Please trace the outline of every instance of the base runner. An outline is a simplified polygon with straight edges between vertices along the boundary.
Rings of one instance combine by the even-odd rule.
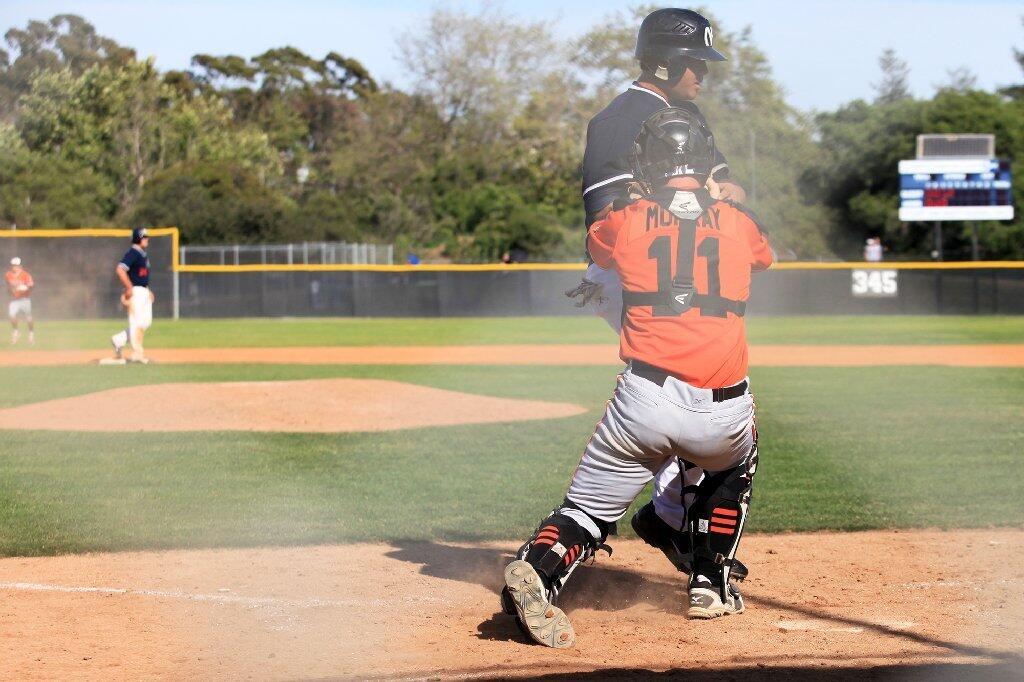
[[[146,229],[135,229],[132,233],[132,244],[115,268],[115,272],[124,288],[120,301],[128,310],[128,327],[112,336],[111,341],[117,359],[122,359],[125,346],[130,344],[132,349],[131,360],[135,362],[148,363],[144,350],[144,336],[152,322],[152,304],[155,298],[149,287],[149,275],[150,263],[146,250],[149,244]]]
[[[576,469],[565,498],[539,526],[504,572],[503,603],[534,641],[555,648],[571,647],[576,637],[569,619],[554,603],[579,563],[594,555],[645,485],[672,459],[704,471],[686,522],[694,559],[688,583],[688,617],[703,619],[744,612],[743,598],[730,582],[737,547],[745,524],[758,457],[753,398],[747,376],[748,355],[744,319],[752,272],[768,268],[774,260],[764,232],[749,212],[735,203],[713,199],[704,186],[715,164],[715,143],[702,118],[688,110],[674,107],[655,112],[642,126],[632,164],[643,197],[635,201],[617,201],[611,212],[589,229],[588,250],[599,267],[616,270],[622,283],[624,310],[619,356],[628,363]]]
[[[12,327],[11,338],[11,345],[17,344],[20,335],[18,318],[21,316],[25,317],[28,329],[28,341],[30,345],[34,344],[34,322],[30,295],[34,285],[33,279],[29,272],[23,268],[21,258],[15,257],[10,260],[10,268],[5,275],[9,293],[11,298],[8,309],[8,316]]]

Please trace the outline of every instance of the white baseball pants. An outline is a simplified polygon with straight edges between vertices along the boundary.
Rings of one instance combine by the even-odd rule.
[[[667,378],[663,386],[636,375],[627,367],[618,377],[618,384],[574,474],[567,496],[569,500],[594,517],[609,522],[617,521],[648,482],[660,471],[659,485],[673,484],[678,497],[680,484],[670,480],[675,475],[667,465],[679,458],[707,471],[718,472],[736,467],[751,453],[754,443],[754,401],[750,393],[715,403],[712,390],[697,388],[672,377]],[[682,511],[682,506],[671,499],[663,499],[663,503]]]

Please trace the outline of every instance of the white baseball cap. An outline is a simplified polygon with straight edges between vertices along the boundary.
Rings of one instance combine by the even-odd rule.
[[[22,262],[20,258],[21,257],[13,257],[10,261],[10,265],[13,266],[20,266]]]

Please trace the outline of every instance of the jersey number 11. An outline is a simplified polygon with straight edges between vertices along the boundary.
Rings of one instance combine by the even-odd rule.
[[[696,223],[691,221],[681,221],[679,228],[679,238],[681,242],[677,250],[676,267],[676,281],[686,280],[693,283],[694,256],[696,236]],[[657,262],[658,293],[667,297],[671,295],[673,280],[671,265],[671,238],[667,236],[659,236],[653,240],[649,248],[648,256]],[[708,290],[707,297],[713,300],[721,298],[719,240],[715,237],[705,237],[696,249],[696,254],[707,259]],[[699,308],[702,316],[726,317],[726,309],[710,306],[693,306]],[[656,316],[675,316],[680,314],[667,305],[655,305],[652,312]]]

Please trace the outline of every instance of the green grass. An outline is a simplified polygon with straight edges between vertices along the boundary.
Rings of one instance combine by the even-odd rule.
[[[342,376],[384,378],[490,395],[570,401],[587,406],[589,413],[573,418],[512,424],[419,429],[382,434],[111,434],[0,431],[0,555],[29,555],[98,550],[422,539],[490,539],[523,537],[561,497],[571,472],[615,381],[608,367],[382,367],[250,366],[241,377],[236,366],[166,366],[117,368],[82,367],[1,369],[0,406],[92,391],[116,385],[176,381],[264,380]],[[751,374],[758,404],[761,453],[751,520],[752,531],[938,526],[966,527],[1024,524],[1024,369],[886,368],[754,369]],[[966,333],[932,327],[934,340]],[[433,329],[431,338],[453,338]],[[161,409],[157,399],[147,409]]]
[[[157,320],[147,337],[148,348],[393,345],[522,344],[570,343],[575,344],[608,344],[614,341],[604,321],[589,317],[394,319],[344,318],[318,319],[282,319]],[[930,316],[877,316],[753,317],[748,320],[749,341],[756,344],[929,344],[964,343],[1024,343],[1024,317],[992,316],[954,317]],[[123,320],[41,321],[38,325],[38,349],[107,349],[110,335],[124,326]]]

